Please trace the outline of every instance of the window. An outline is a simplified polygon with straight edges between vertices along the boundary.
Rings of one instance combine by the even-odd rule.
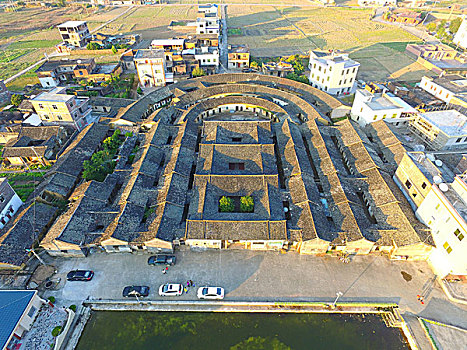
[[[344,84],[346,84],[347,80],[346,78],[344,81]]]
[[[356,69],[357,68],[353,68],[352,73],[355,73]]]
[[[318,69],[318,71],[321,71],[321,66],[319,66]]]
[[[444,248],[447,252],[449,255],[452,251],[452,249],[449,245],[448,242],[445,242],[443,246]]]
[[[5,200],[4,196],[2,195],[0,195],[0,201],[2,204]]]
[[[79,71],[79,75],[83,75],[83,72],[81,71]]]
[[[39,104],[39,108],[42,109],[44,109],[44,106],[41,104]]]
[[[57,115],[57,119],[59,120],[63,120],[63,119],[61,115]]]
[[[244,170],[245,166],[244,168],[244,163],[229,163],[229,170]]]
[[[33,317],[37,309],[33,306],[31,306],[30,310],[28,312],[27,316],[31,318]]]
[[[385,119],[387,115],[385,113],[383,116],[383,119]]]
[[[232,142],[241,142],[242,140],[242,138],[240,137],[232,137]]]
[[[373,119],[374,120],[378,119],[377,118],[377,115],[375,115]]]
[[[461,233],[459,229],[457,229],[454,231],[454,235],[460,240],[458,241],[462,241],[464,237],[462,233]]]
[[[405,185],[409,190],[412,186],[412,185],[408,179],[405,183]]]
[[[457,138],[455,142],[458,143],[460,142],[462,138]]]
[[[440,205],[439,203],[438,203],[435,208],[437,211],[439,209]]]
[[[425,182],[423,182],[421,186],[423,190],[424,189],[427,187],[427,186]]]
[[[330,79],[329,75],[327,78],[327,81],[331,80]]]
[[[392,118],[396,118],[397,114],[395,112],[392,116]]]
[[[340,80],[338,85],[341,85],[342,84],[342,80]]]
[[[360,112],[364,111],[363,110],[363,107],[361,107]]]
[[[49,118],[47,114],[45,114],[43,115],[44,119],[48,120]]]

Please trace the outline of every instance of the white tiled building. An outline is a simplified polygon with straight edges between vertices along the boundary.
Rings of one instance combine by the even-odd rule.
[[[195,59],[199,61],[200,66],[215,66],[215,67],[219,66],[219,51],[214,47],[202,47],[200,48],[196,48],[195,51]]]
[[[417,111],[400,98],[390,93],[384,86],[371,91],[364,89],[358,89],[356,92],[355,97],[351,111],[351,119],[355,120],[362,126],[383,119],[396,125],[402,125],[408,123],[409,120],[414,118],[417,113]]]
[[[217,34],[218,36],[220,29],[219,18],[217,17],[198,17],[196,23],[196,34]]]
[[[467,258],[466,254],[467,250],[467,225],[466,221],[467,215],[467,185],[465,179],[457,175],[451,184],[445,183],[433,184],[431,189],[416,212],[416,216],[424,223],[432,229],[432,235],[437,248],[432,253],[429,259],[438,276],[443,277],[447,275],[467,275]]]
[[[71,45],[75,47],[84,47],[87,43],[90,38],[90,33],[86,21],[68,21],[58,26],[59,31],[63,41],[66,43]]]
[[[453,43],[464,49],[467,49],[467,20],[464,16],[464,18],[458,30],[453,39]]]
[[[348,54],[311,51],[309,65],[310,72],[309,79],[311,85],[330,94],[335,95],[349,94],[355,92],[356,86],[356,78],[360,63],[357,62],[349,58]]]
[[[445,75],[441,77],[433,77],[423,76],[420,83],[420,87],[437,98],[449,104],[449,103],[462,106],[463,107],[467,107],[467,78],[460,75]]]
[[[409,124],[409,129],[423,140],[432,148],[436,150],[457,149],[467,146],[467,117],[463,114],[456,110],[444,110],[442,111],[435,111],[418,114]]]
[[[165,86],[166,81],[165,78],[165,55],[163,49],[143,49],[137,51],[136,55],[134,56],[134,60],[137,71],[140,84],[145,87]]]
[[[0,178],[0,229],[2,229],[6,224],[9,221],[13,218],[18,209],[23,203],[19,196],[16,193],[9,184],[6,178]]]

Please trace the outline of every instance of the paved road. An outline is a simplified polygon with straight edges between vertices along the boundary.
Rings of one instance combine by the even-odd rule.
[[[224,73],[228,71],[228,38],[227,15],[227,5],[221,5],[221,13],[222,31],[220,39],[220,62],[219,73]]]
[[[52,295],[64,303],[77,303],[87,298],[122,299],[121,294],[124,286],[134,284],[151,286],[150,300],[161,300],[156,291],[160,285],[168,282],[183,283],[192,278],[197,286],[206,285],[223,286],[226,291],[226,300],[243,301],[333,301],[337,291],[344,293],[340,301],[371,302],[398,302],[402,312],[410,313],[448,324],[467,329],[467,307],[451,303],[434,280],[434,276],[426,262],[391,261],[382,256],[357,256],[350,264],[344,264],[336,258],[330,257],[301,256],[295,253],[281,254],[274,252],[234,251],[207,251],[199,252],[186,250],[177,252],[177,265],[169,268],[167,275],[161,274],[162,268],[146,265],[149,255],[95,253],[84,259],[47,258],[59,271],[56,277],[61,277],[63,282],[59,290],[46,292],[46,297]],[[90,282],[65,282],[66,273],[73,269],[91,269],[95,271],[95,278]],[[196,300],[195,291],[191,290],[188,294],[182,296],[177,300]],[[425,305],[421,305],[417,299],[417,294],[425,294]]]

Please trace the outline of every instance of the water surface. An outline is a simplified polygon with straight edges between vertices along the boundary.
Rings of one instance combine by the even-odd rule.
[[[162,349],[167,350],[187,349],[192,350],[238,350],[269,349],[273,350],[330,349],[374,349],[381,350],[408,349],[398,328],[387,328],[380,317],[376,315],[362,315],[271,313],[220,313],[188,312],[124,312],[100,311],[93,313],[86,325],[76,350]]]

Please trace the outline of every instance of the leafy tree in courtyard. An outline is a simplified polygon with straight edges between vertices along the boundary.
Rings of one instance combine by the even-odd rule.
[[[300,55],[296,54],[289,57],[286,61],[292,64],[294,71],[295,74],[300,75],[303,73],[304,69]]]
[[[195,67],[197,68],[193,69],[192,74],[193,78],[198,77],[200,77],[205,75],[205,73],[203,69],[199,67]]]
[[[24,96],[17,94],[13,94],[11,97],[11,102],[14,106],[18,107],[20,105],[24,98]]]
[[[289,79],[300,82],[307,84],[309,83],[308,77],[301,75],[300,76],[295,73],[291,73],[287,75],[286,78]]]
[[[137,89],[137,93],[141,95],[143,94],[143,92],[141,88],[142,87],[138,87]]]
[[[435,31],[437,26],[436,27],[436,23],[432,22],[431,22],[427,24],[426,27],[427,31],[431,32]]]
[[[240,210],[243,212],[253,212],[254,208],[254,201],[252,197],[253,196],[242,196],[240,199]]]
[[[219,201],[219,210],[222,212],[233,212],[234,210],[234,206],[233,201],[232,199],[225,196],[222,196]]]
[[[462,22],[462,18],[460,17],[455,18],[457,19],[452,20],[449,26],[449,31],[453,34],[457,33]]]

